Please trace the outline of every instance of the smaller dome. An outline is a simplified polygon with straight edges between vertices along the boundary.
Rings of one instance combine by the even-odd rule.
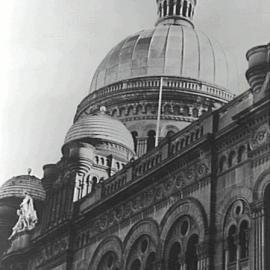
[[[133,152],[134,150],[134,146],[133,139],[130,132],[122,122],[113,118],[105,113],[104,109],[102,107],[102,111],[96,115],[90,115],[81,119],[73,124],[69,130],[66,136],[64,144],[66,144],[72,141],[84,139],[97,139],[110,142],[114,142],[127,148]]]
[[[32,196],[34,200],[44,201],[45,199],[45,191],[43,187],[40,179],[34,176],[30,175],[20,175],[22,176],[17,176],[12,178],[3,184],[0,188],[0,199],[8,198],[12,197],[23,198],[25,197],[24,192],[27,192],[26,191]]]

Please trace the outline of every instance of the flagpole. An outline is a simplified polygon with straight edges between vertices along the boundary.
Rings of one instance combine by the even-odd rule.
[[[160,82],[159,96],[158,111],[157,121],[156,130],[155,147],[157,147],[158,146],[159,138],[160,123],[161,113],[162,98],[163,86],[163,77],[161,77]]]

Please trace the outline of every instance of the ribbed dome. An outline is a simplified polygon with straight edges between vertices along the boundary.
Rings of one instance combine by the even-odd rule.
[[[81,119],[72,125],[66,136],[65,140],[65,144],[66,144],[72,141],[88,138],[94,139],[98,139],[102,140],[116,143],[124,146],[128,148],[129,150],[134,151],[134,146],[133,139],[129,131],[124,124],[106,114],[102,112],[96,115],[91,115]]]
[[[93,78],[90,89],[90,93],[105,86],[119,81],[137,77],[150,76],[172,76],[192,78],[230,89],[235,88],[230,81],[228,62],[223,50],[216,42],[212,41],[204,34],[194,29],[192,25],[188,24],[177,25],[171,24],[166,25],[160,24],[155,29],[142,31],[134,35],[127,38],[121,42],[110,51],[99,66]]]
[[[14,177],[9,180],[3,184],[0,188],[0,199],[14,197],[23,198],[25,197],[24,192],[26,191],[32,196],[34,200],[38,200],[43,201],[45,200],[45,191],[42,185],[41,180],[34,176],[28,175],[22,175],[20,176]]]

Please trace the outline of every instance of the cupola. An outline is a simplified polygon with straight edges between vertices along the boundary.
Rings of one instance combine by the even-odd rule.
[[[156,1],[157,5],[157,11],[158,19],[156,24],[186,24],[187,22],[192,24],[193,17],[196,4],[197,0],[158,0]]]

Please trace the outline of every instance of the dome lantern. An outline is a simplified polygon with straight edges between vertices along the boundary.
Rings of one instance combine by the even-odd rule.
[[[157,11],[158,19],[156,25],[161,24],[191,24],[192,26],[193,15],[194,17],[194,12],[197,1],[198,0],[156,0],[157,6]]]

